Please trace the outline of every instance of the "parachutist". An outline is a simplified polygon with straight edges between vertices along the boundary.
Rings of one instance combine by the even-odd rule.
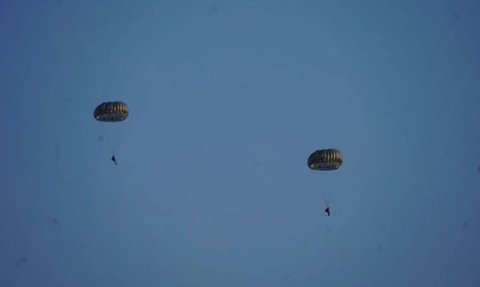
[[[308,156],[307,165],[311,170],[326,171],[331,171],[336,170],[340,168],[343,162],[343,156],[342,152],[338,149],[332,148],[317,150]],[[323,211],[329,216],[331,215],[330,210],[327,199],[324,194],[326,209]]]
[[[111,159],[115,164],[116,165],[118,165],[116,159],[117,158],[113,155]]]

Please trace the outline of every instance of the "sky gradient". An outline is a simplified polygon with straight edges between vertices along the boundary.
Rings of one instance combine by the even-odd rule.
[[[476,1],[259,1],[0,1],[0,96],[2,103],[0,165],[0,286],[165,286],[178,287],[217,286],[423,286],[480,286],[480,133],[480,4]],[[332,147],[342,150],[345,162],[337,172],[315,172],[308,169],[306,159],[313,150]],[[130,117],[122,123],[97,123],[92,112],[101,101],[125,101],[130,107]],[[327,201],[333,216],[323,214]],[[109,161],[114,152],[119,166]]]

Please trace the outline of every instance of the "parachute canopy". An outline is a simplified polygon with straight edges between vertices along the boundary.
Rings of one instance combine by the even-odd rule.
[[[339,168],[342,164],[343,160],[343,156],[340,150],[332,148],[328,149],[317,150],[310,155],[307,162],[309,168],[315,170],[335,170]]]
[[[116,122],[125,120],[128,117],[129,113],[127,104],[119,101],[113,102],[105,102],[97,106],[94,111],[94,115],[95,119],[99,121],[112,122]]]

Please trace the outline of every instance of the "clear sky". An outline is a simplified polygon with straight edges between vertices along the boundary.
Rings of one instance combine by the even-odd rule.
[[[0,97],[3,108],[0,118],[0,286],[136,286],[196,287],[201,286],[393,286],[480,286],[480,5],[478,1],[379,1],[316,1],[312,0],[270,1],[140,1],[28,1],[0,0]],[[328,146],[341,149],[346,160],[338,171],[314,172],[306,167],[309,153]],[[99,102],[120,100],[129,104],[130,117],[120,124],[95,122],[92,111]],[[323,211],[328,202],[333,214],[329,218]],[[113,152],[118,157],[118,167],[109,160]]]

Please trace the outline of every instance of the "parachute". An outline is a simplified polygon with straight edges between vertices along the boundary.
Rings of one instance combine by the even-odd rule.
[[[335,170],[339,169],[343,162],[343,156],[340,150],[334,148],[325,149],[317,150],[308,157],[307,164],[310,169],[316,171],[324,171]],[[325,211],[329,217],[330,215],[330,209],[329,205],[330,200],[330,196],[327,196],[325,189],[327,188],[323,188],[319,191],[322,195],[326,205]]]
[[[335,170],[339,168],[342,164],[343,160],[343,156],[340,150],[332,148],[328,149],[317,150],[310,155],[307,162],[308,167],[313,170]]]
[[[115,101],[111,102],[104,102],[98,105],[95,109],[93,115],[96,120],[102,122],[119,122],[123,121],[127,118],[129,114],[129,110],[127,104],[119,101]],[[117,153],[119,143],[123,133],[122,130],[125,125],[113,125],[115,126],[100,124],[101,134],[99,137],[99,141],[105,141],[105,143],[113,154],[112,160],[117,166],[117,161],[115,156]]]
[[[129,116],[129,112],[127,104],[119,101],[113,102],[105,102],[97,106],[94,111],[94,118],[99,121],[108,122],[117,122],[125,120]]]

